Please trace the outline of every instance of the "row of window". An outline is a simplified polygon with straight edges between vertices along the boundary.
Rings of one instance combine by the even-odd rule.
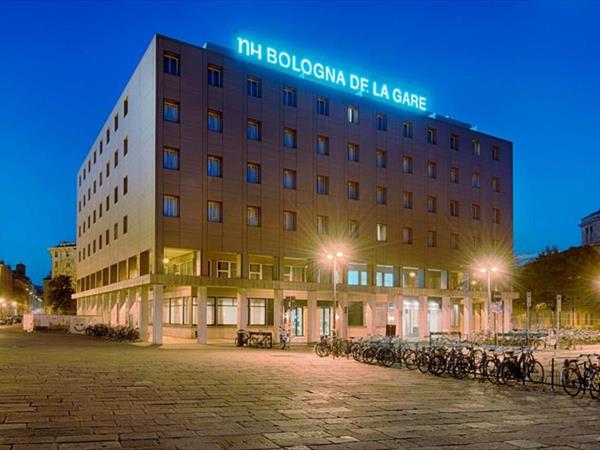
[[[180,60],[179,55],[169,52],[164,53],[164,73],[180,76]],[[209,63],[207,77],[208,85],[219,88],[223,88],[223,67]],[[262,98],[262,82],[260,78],[248,74],[246,82],[247,96],[252,97]],[[282,92],[283,104],[290,107],[297,107],[297,91],[295,87],[285,86]],[[315,101],[315,110],[317,115],[329,116],[329,98],[318,95]],[[353,104],[346,107],[346,118],[349,123],[359,123],[359,108]],[[383,113],[376,113],[375,126],[378,131],[387,131],[387,115]],[[430,126],[427,130],[427,142],[434,145],[438,143],[437,129]],[[407,138],[413,138],[413,123],[409,121],[404,121],[402,126],[403,136]],[[450,148],[454,150],[460,150],[460,137],[452,132],[449,139]],[[477,156],[481,154],[480,140],[474,139],[471,143],[473,154]],[[492,159],[499,160],[499,147],[495,144],[492,148]],[[171,111],[168,115],[172,119],[167,119],[165,114],[165,120],[179,119],[179,114]],[[219,124],[212,131],[222,130],[222,124]]]
[[[98,238],[87,244],[87,246],[84,245],[78,252],[78,261],[80,262],[84,260],[99,251],[105,246],[110,244],[111,237],[110,230],[106,228],[106,231],[98,236]],[[122,219],[122,224],[121,233],[124,235],[128,233],[128,216],[124,215]],[[119,234],[119,222],[114,222],[113,229],[112,239],[117,241]]]
[[[168,217],[178,217],[180,213],[179,201],[179,197],[171,195],[163,195],[163,216]],[[223,222],[223,202],[208,200],[207,205],[207,220],[210,222]],[[261,208],[257,206],[253,206],[247,205],[247,226],[261,227]],[[283,211],[283,228],[287,231],[295,231],[297,224],[297,215],[295,211]],[[329,226],[328,216],[317,215],[317,232],[320,234],[328,234]],[[387,241],[387,225],[383,224],[377,224],[377,241]],[[358,222],[351,219],[348,223],[348,234],[353,237],[358,237]],[[472,208],[473,220],[481,220],[481,206],[473,203]],[[492,222],[496,224],[500,224],[500,219],[501,213],[499,208],[492,208]],[[435,197],[428,197],[428,208],[429,212],[436,212],[436,201]],[[458,202],[451,202],[450,207],[452,216],[458,216]],[[412,238],[403,240],[407,243],[412,243]]]
[[[100,202],[97,209],[94,209],[92,213],[87,216],[87,219],[84,219],[82,223],[78,225],[78,237],[80,237],[98,220],[103,217],[104,207],[107,213],[110,209],[111,205],[111,196],[109,193],[106,197],[104,202]],[[113,205],[117,204],[119,200],[119,186],[115,186],[113,191],[112,200]],[[122,196],[128,195],[128,178],[126,175],[123,179],[122,188]],[[82,202],[80,199],[78,207],[80,213],[83,205],[84,208],[86,204],[86,197],[84,196]],[[89,199],[89,192],[88,197]]]

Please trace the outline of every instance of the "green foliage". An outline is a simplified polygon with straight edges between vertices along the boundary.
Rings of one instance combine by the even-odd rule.
[[[600,276],[600,252],[589,246],[573,247],[561,252],[554,248],[548,248],[539,254],[536,259],[520,268],[517,274],[517,285],[520,292],[520,298],[525,300],[527,290],[532,292],[533,307],[539,310],[548,308],[553,310],[556,303],[556,295],[561,294],[564,302],[572,302],[579,306],[594,304],[600,300],[598,280]]]
[[[72,285],[71,277],[64,275],[60,275],[48,281],[48,297],[50,305],[48,305],[50,312],[54,314],[76,314],[76,301],[70,297],[74,292]]]

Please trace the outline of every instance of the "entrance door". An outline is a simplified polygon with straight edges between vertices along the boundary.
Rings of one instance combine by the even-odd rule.
[[[319,330],[320,336],[329,336],[331,333],[331,308],[327,307],[318,307],[319,326]]]
[[[428,300],[428,325],[430,333],[435,332],[441,332],[441,302],[437,300]]]
[[[304,337],[304,307],[294,307],[291,311],[291,325],[292,337]]]
[[[403,304],[404,309],[402,318],[403,326],[403,337],[412,338],[418,338],[419,334],[419,303],[418,299],[411,300],[407,299],[404,299]]]

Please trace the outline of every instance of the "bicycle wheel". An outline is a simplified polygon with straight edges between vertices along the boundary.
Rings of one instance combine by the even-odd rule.
[[[315,346],[315,350],[316,354],[320,357],[325,357],[329,356],[330,352],[330,350],[329,346],[321,342]]]
[[[590,396],[594,399],[598,399],[600,396],[600,372],[599,374],[596,370],[592,371],[589,377],[589,383],[588,381]]]
[[[458,357],[455,362],[453,369],[453,375],[458,379],[463,379],[468,377],[469,373],[470,365],[467,359],[463,357]]]
[[[440,355],[436,355],[430,359],[429,366],[429,372],[437,376],[441,376],[444,372],[446,369],[446,362],[445,358]]]
[[[501,363],[499,371],[499,381],[506,385],[512,386],[516,385],[519,381],[517,375],[519,369],[514,361],[510,360],[506,360]]]
[[[581,376],[575,368],[571,367],[566,367],[561,372],[561,381],[564,391],[569,395],[573,397],[578,395],[582,388],[583,381]]]
[[[417,362],[417,367],[421,373],[425,373],[429,371],[429,365],[430,357],[427,353],[423,353],[418,357]]]
[[[544,369],[540,362],[534,361],[528,364],[527,371],[528,371],[527,376],[530,381],[534,383],[544,383]]]
[[[394,365],[395,361],[395,356],[393,350],[387,348],[380,350],[377,354],[377,362],[381,365],[385,367],[391,367]]]
[[[362,357],[362,361],[368,364],[373,364],[375,360],[376,355],[376,351],[373,347],[369,347],[363,352]]]
[[[414,350],[410,349],[404,353],[404,362],[406,366],[409,370],[413,370],[417,369],[417,354]]]

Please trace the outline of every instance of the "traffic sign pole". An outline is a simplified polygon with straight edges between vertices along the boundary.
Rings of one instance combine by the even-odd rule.
[[[527,345],[529,345],[530,337],[530,309],[532,305],[532,294],[529,290],[526,295],[526,319],[527,335],[526,333],[527,339]]]

